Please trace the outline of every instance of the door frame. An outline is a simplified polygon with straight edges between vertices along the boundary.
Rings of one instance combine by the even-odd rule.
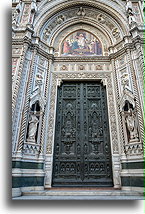
[[[113,178],[114,188],[120,188],[121,186],[121,181],[120,172],[121,168],[120,163],[119,144],[120,140],[119,133],[117,108],[115,96],[115,92],[112,73],[110,72],[85,72],[87,71],[81,72],[76,72],[78,73],[71,72],[67,73],[62,71],[60,72],[52,72],[51,75],[51,84],[50,93],[49,112],[48,122],[47,127],[48,125],[46,140],[46,146],[45,167],[45,175],[44,188],[51,188],[52,182],[53,159],[54,146],[55,128],[56,117],[57,97],[57,90],[63,81],[97,81],[101,81],[106,88],[107,97],[108,115],[109,124],[110,140],[111,151],[112,167]]]
[[[74,80],[75,81],[63,81],[59,88],[58,86],[57,88],[58,92],[57,93],[59,94],[60,87],[62,90],[66,87],[75,87],[77,91],[78,86],[80,90],[80,94],[77,98],[77,94],[75,97],[73,95],[73,101],[77,103],[78,98],[79,99],[80,107],[81,110],[82,109],[83,117],[79,121],[83,130],[82,124],[83,126],[84,122],[84,109],[81,108],[81,106],[83,107],[81,100],[85,98],[85,100],[88,104],[93,98],[93,102],[97,101],[99,97],[88,97],[87,94],[83,97],[84,95],[83,90],[85,86],[86,89],[91,86],[98,87],[98,85],[102,95],[102,92],[105,92],[103,99],[100,96],[99,100],[101,104],[100,109],[103,117],[105,114],[105,121],[101,120],[101,125],[104,125],[104,122],[107,121],[107,126],[105,130],[106,134],[105,133],[105,138],[108,137],[107,144],[109,147],[109,162],[106,158],[104,163],[108,163],[111,164],[110,175],[110,176],[104,179],[107,179],[101,182],[102,174],[97,174],[101,176],[95,181],[92,177],[91,179],[91,173],[89,179],[81,180],[78,181],[78,179],[65,180],[65,177],[64,180],[64,186],[62,181],[58,181],[54,182],[55,178],[57,180],[54,168],[56,155],[62,162],[61,156],[60,156],[55,152],[56,144],[60,143],[56,140],[57,136],[56,135],[58,134],[55,130],[55,136],[53,157],[53,161],[52,182],[52,187],[58,186],[73,187],[83,187],[87,186],[100,187],[112,187],[113,180],[112,169],[111,150],[110,141],[110,137],[108,138],[110,134],[109,129],[108,110],[107,105],[107,97],[106,88],[100,80],[91,81],[89,80],[86,81],[82,80],[78,81]],[[67,102],[69,100],[69,96],[65,96],[65,99],[62,95],[61,97],[57,96],[56,113],[55,129],[57,126],[57,122],[61,122],[57,115],[59,110],[58,111],[58,106],[60,100],[63,104],[63,102]],[[82,151],[83,153],[81,157],[79,153],[80,160],[79,158],[79,164],[81,164],[83,160],[83,155],[87,155]],[[104,102],[105,107],[106,107],[104,111],[102,113],[102,102]],[[77,158],[78,157],[77,155],[79,154],[75,153],[72,162],[78,161],[75,158],[75,154]],[[80,169],[80,176],[85,174]],[[77,130],[76,125],[75,127],[76,132],[79,136],[80,135]],[[80,140],[80,144],[83,144],[84,140]],[[89,157],[94,158],[89,152]],[[92,162],[96,162],[96,160],[92,158]],[[65,106],[62,110],[64,113],[65,109]],[[90,125],[88,122],[88,129]],[[87,163],[89,163],[89,159],[88,158]],[[90,116],[89,112],[87,116]],[[63,139],[62,135],[60,139]],[[75,110],[77,109],[77,104]],[[62,125],[61,127],[65,124],[60,124]],[[107,172],[104,173],[107,175]],[[103,138],[104,140],[104,136],[103,134]],[[98,180],[99,178],[100,180],[99,182]],[[64,159],[67,160],[69,159]]]

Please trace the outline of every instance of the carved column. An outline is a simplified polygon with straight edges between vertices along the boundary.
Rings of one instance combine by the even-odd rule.
[[[45,155],[46,150],[45,146],[46,148],[46,141],[45,137],[46,139],[47,123],[48,111],[49,107],[50,93],[50,79],[52,67],[52,59],[51,57],[48,61],[48,66],[46,80],[46,84],[45,88],[44,97],[46,101],[46,105],[43,116],[42,117],[42,125],[40,137],[40,143],[41,141],[40,150],[40,154],[43,155],[43,154]]]
[[[23,61],[23,67],[20,67],[21,76],[21,80],[19,80],[19,88],[17,88],[16,98],[14,102],[15,102],[15,110],[13,116],[13,121],[12,119],[13,125],[12,136],[13,150],[12,148],[13,154],[17,153],[18,149],[18,141],[20,129],[20,125],[22,117],[22,113],[24,106],[24,102],[25,96],[24,96],[26,91],[27,85],[28,80],[29,72],[31,57],[31,51],[29,50],[27,50],[25,57],[25,59]]]
[[[47,125],[48,127],[46,131],[47,131],[46,138],[46,147],[45,164],[45,188],[47,188],[51,187],[52,174],[53,162],[53,145],[55,128],[55,112],[56,108],[57,92],[57,81],[56,79],[52,77],[50,91],[51,94],[49,103],[48,108],[49,112],[48,121]]]
[[[115,133],[118,135],[118,140],[117,145],[118,143],[118,148],[114,153],[114,150],[112,156],[113,162],[113,171],[114,187],[116,188],[120,188],[121,186],[121,168],[120,159],[121,155],[121,151],[123,151],[123,139],[122,126],[122,122],[120,112],[118,107],[119,97],[118,81],[117,76],[116,70],[115,59],[112,58],[111,60],[113,72],[112,70],[112,83],[114,95],[115,109],[116,117],[118,118],[117,125],[117,131],[119,132]]]
[[[142,115],[143,113],[144,101],[143,97],[144,99],[144,93],[143,95],[144,87],[144,63],[143,48],[141,42],[142,41],[137,41],[135,44],[135,51],[131,54],[134,56],[133,59],[134,71],[136,75],[137,78],[136,79],[138,90],[139,95],[141,104]]]
[[[17,101],[19,88],[21,87],[21,84],[20,84],[22,80],[22,75],[24,66],[24,62],[26,57],[26,55],[29,45],[26,43],[24,43],[22,51],[22,55],[20,59],[20,63],[18,72],[17,73],[17,77],[16,75],[15,80],[16,84],[15,82],[15,88],[13,88],[12,93],[12,117],[13,117]],[[13,54],[13,49],[12,52]]]

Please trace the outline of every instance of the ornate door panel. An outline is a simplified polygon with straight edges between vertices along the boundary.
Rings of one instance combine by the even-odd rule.
[[[110,142],[108,120],[107,108],[106,91],[105,87],[101,83],[93,82],[65,82],[58,90],[56,121],[55,137],[54,154],[53,173],[53,177],[52,186],[113,186],[112,179],[111,159],[110,146]]]

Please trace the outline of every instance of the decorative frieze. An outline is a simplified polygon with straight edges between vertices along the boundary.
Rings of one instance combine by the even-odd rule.
[[[91,71],[98,72],[100,71],[105,72],[103,71],[108,72],[106,71],[110,72],[112,69],[110,63],[102,64],[104,63],[82,63],[84,64],[80,63],[77,63],[77,64],[73,62],[71,63],[65,62],[65,64],[61,63],[62,64],[54,63],[54,71],[58,72],[60,71],[73,72],[77,72],[83,70],[81,71],[87,72],[85,71],[90,72],[88,71],[93,72]]]
[[[137,156],[135,157],[139,156],[143,157],[143,153],[144,149],[143,148],[143,144],[141,143],[131,143],[127,145],[125,145],[124,151],[125,149],[125,153],[128,157],[129,155],[131,159],[132,156]]]

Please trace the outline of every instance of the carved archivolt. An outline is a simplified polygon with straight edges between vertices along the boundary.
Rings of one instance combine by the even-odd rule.
[[[91,8],[95,10],[93,11],[98,11],[98,10],[102,11],[99,13],[101,14],[105,11],[106,14],[109,14],[109,16],[113,17],[114,20],[118,20],[119,25],[120,25],[124,32],[127,30],[127,29],[123,22],[126,24],[126,17],[124,11],[125,13],[125,4],[124,2],[120,0],[115,1],[107,0],[109,1],[102,0],[96,1],[92,0],[88,1],[84,0],[79,1],[79,0],[76,1],[72,0],[59,0],[59,4],[55,1],[45,0],[47,1],[41,1],[40,5],[38,7],[39,11],[40,11],[36,18],[35,23],[35,27],[37,32],[40,31],[41,27],[42,26],[47,22],[48,18],[52,18],[54,14],[57,14],[58,17],[57,11],[65,11],[64,7],[65,8],[77,8],[76,13],[76,14],[78,18],[82,18],[86,17],[88,12],[86,9]],[[66,14],[69,15],[70,13],[70,9],[69,12]],[[92,12],[91,16],[93,17],[94,15]],[[95,18],[96,20],[96,15]]]
[[[99,79],[105,81],[106,86],[107,90],[108,104],[109,120],[110,124],[110,134],[111,138],[112,148],[113,153],[118,153],[118,142],[119,142],[117,130],[116,113],[115,115],[114,99],[112,85],[111,74],[109,73],[88,73],[80,72],[78,73],[53,73],[52,76],[52,82],[50,106],[50,111],[48,127],[47,140],[47,154],[52,154],[53,142],[54,142],[55,122],[55,111],[56,101],[57,87],[59,83],[63,80],[72,80],[77,79],[75,80],[81,79],[85,80],[91,79],[89,80]]]
[[[72,7],[68,9],[65,9],[58,13],[57,13],[48,20],[41,29],[40,32],[41,40],[50,44],[50,41],[53,36],[54,38],[55,31],[58,32],[59,27],[62,30],[64,24],[66,29],[67,24],[69,26],[73,24],[77,21],[84,23],[88,21],[95,24],[101,29],[103,28],[107,30],[108,34],[110,34],[110,37],[112,37],[112,40],[117,41],[115,40],[121,39],[122,35],[122,31],[117,22],[110,16],[106,13],[98,9],[92,7],[88,7],[86,6],[82,7],[76,6],[77,7]]]

